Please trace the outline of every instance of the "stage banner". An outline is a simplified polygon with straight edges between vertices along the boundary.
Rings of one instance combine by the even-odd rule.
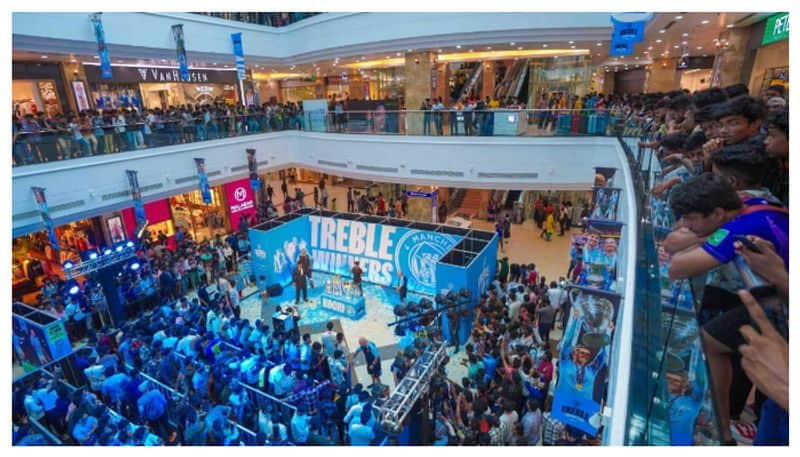
[[[104,32],[101,17],[102,13],[92,13],[90,16],[94,33],[98,47],[98,54],[100,62],[101,76],[104,79],[112,79],[112,70],[109,52],[105,40]]]
[[[588,230],[584,233],[572,235],[572,243],[576,250],[581,248],[582,256],[582,262],[576,265],[572,272],[572,278],[577,285],[605,290],[612,290],[615,285],[619,255],[618,251],[620,242],[622,224],[615,222],[597,221],[593,220],[589,222]]]
[[[242,41],[242,34],[239,32],[235,33],[231,33],[231,37],[233,45],[233,52],[235,57],[235,61],[237,72],[237,76],[240,81],[246,78],[245,62],[244,57]]]
[[[249,228],[249,236],[252,253],[252,262],[251,267],[257,281],[260,281],[260,276],[264,276],[265,280],[268,285],[280,283],[283,287],[289,285],[292,279],[292,273],[302,250],[306,249],[311,257],[312,269],[318,269],[314,258],[309,247],[309,222],[307,216],[302,217],[289,221],[267,230]]]
[[[48,237],[52,248],[56,251],[60,251],[60,247],[53,222],[49,215],[49,211],[45,195],[45,188],[37,187],[31,187],[43,222],[48,233]]]
[[[206,174],[205,167],[204,158],[195,158],[195,160],[199,182],[199,188],[201,192],[202,198],[204,204],[208,204],[212,203],[212,198],[208,178]]]
[[[365,281],[387,286],[397,284],[397,271],[402,270],[408,279],[408,289],[420,293],[435,294],[437,286],[436,282],[437,264],[440,258],[461,240],[459,236],[386,225],[311,215],[307,217],[310,222],[310,247],[315,269],[349,277],[354,260],[359,260],[364,273]]]
[[[19,316],[13,315],[12,341],[14,350],[25,372],[31,372],[42,366],[59,359],[69,354],[72,348],[63,322],[54,318],[46,319],[51,321],[40,325]],[[42,313],[37,317],[44,317]]]
[[[125,170],[129,181],[129,185],[133,202],[134,213],[136,221],[136,229],[135,233],[137,233],[147,222],[144,206],[141,195],[140,187],[138,179],[138,172],[134,170]]]
[[[223,186],[229,210],[231,228],[235,231],[239,229],[240,221],[242,217],[248,218],[256,215],[255,200],[255,192],[251,188],[248,179],[242,179],[225,184]]]
[[[611,353],[614,325],[621,297],[616,294],[584,287],[572,287],[569,292],[569,305],[567,309],[570,314],[561,344],[560,353],[558,382],[554,396],[554,405],[552,414],[555,419],[575,427],[594,437],[600,422],[600,407],[606,396],[606,378],[608,374],[608,360]],[[556,404],[563,406],[556,408]]]
[[[257,191],[261,189],[261,182],[259,178],[257,168],[258,166],[256,156],[255,158],[256,150],[254,149],[246,149],[248,165],[250,184],[252,190]]]
[[[617,188],[601,187],[595,187],[593,190],[593,195],[592,210],[589,217],[590,220],[617,221],[617,213],[621,189]]]
[[[186,54],[185,43],[182,24],[177,24],[171,26],[174,41],[176,46],[177,60],[179,64],[180,77],[182,81],[190,81],[190,76]]]
[[[442,262],[441,261],[436,263],[436,287],[439,294],[446,295],[451,291],[458,293],[460,289],[468,284],[467,274],[468,272],[465,267]],[[442,339],[451,345],[457,334],[461,342],[460,318],[451,322],[451,317],[456,314],[448,311],[441,314],[442,324]]]

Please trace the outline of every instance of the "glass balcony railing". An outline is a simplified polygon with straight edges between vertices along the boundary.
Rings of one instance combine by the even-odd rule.
[[[307,18],[317,15],[322,13],[314,12],[295,12],[291,13],[259,12],[197,12],[193,14],[198,14],[227,20],[276,27],[280,27],[287,26]]]
[[[296,114],[256,111],[240,115],[165,117],[156,115],[124,117],[125,121],[110,115],[103,115],[103,121],[94,125],[89,117],[68,122],[63,119],[30,121],[26,119],[12,123],[12,166],[21,166],[152,148],[289,130],[296,130],[326,133],[420,136],[602,136],[621,135],[626,137],[639,135],[642,130],[640,119],[615,115],[608,111],[598,112],[591,110],[528,110],[498,109],[482,111],[346,111],[342,112],[308,111]]]
[[[633,340],[629,343],[632,354],[627,416],[626,445],[719,445],[719,433],[709,380],[708,369],[699,332],[697,307],[689,280],[673,281],[668,278],[669,258],[661,246],[661,241],[672,228],[674,219],[666,202],[653,197],[649,191],[660,180],[658,163],[652,151],[638,146],[638,139],[649,140],[643,134],[641,138],[620,138],[633,174],[637,209],[639,217],[636,260],[637,268]]]

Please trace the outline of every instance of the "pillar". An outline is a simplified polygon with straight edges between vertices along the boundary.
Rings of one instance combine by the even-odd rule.
[[[607,72],[602,72],[602,83],[597,85],[599,86],[597,90],[598,93],[607,94],[613,94],[615,86],[615,72],[611,71]]]
[[[492,99],[494,99],[495,82],[496,68],[498,62],[490,61],[486,61],[482,63],[483,67],[483,74],[481,92],[481,98],[485,100],[485,97],[488,96]]]
[[[423,134],[423,114],[417,112],[425,99],[430,99],[433,95],[434,79],[438,79],[435,70],[434,61],[435,55],[429,52],[405,53],[405,90],[404,97],[406,109],[414,112],[406,114],[406,123],[407,133],[413,135],[419,135]]]
[[[730,29],[725,30],[720,36],[719,49],[715,57],[712,74],[712,86],[716,86],[723,87],[739,83],[749,84],[749,74],[752,67],[752,62],[749,58],[748,46],[749,34],[749,28],[745,27],[740,28]]]
[[[649,67],[646,74],[645,85],[645,92],[666,92],[680,89],[680,76],[676,70],[677,62],[677,58],[667,58],[663,59],[656,59]]]
[[[448,81],[449,79],[449,65],[446,63],[435,63],[436,78],[435,97],[442,97],[443,103],[447,106],[449,106],[450,98]]]
[[[76,62],[65,63],[60,66],[67,96],[66,102],[68,106],[62,106],[62,110],[67,111],[78,112],[81,110],[78,106],[75,93],[73,86],[73,81],[82,81],[90,109],[96,104],[92,101],[92,97],[87,79],[82,65]]]

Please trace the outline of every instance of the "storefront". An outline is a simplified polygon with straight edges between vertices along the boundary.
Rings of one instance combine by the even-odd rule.
[[[785,86],[788,97],[789,81],[789,30],[788,13],[778,13],[770,17],[761,24],[754,26],[756,29],[755,33],[761,37],[761,45],[756,51],[753,67],[750,74],[749,89],[751,94],[758,95],[763,95],[768,87],[774,85]]]
[[[306,80],[284,80],[286,81],[281,81],[280,86],[281,101],[286,102],[296,102],[308,99],[315,99],[320,98],[322,94],[318,94],[318,89],[316,81]]]
[[[255,193],[251,187],[250,178],[243,178],[223,185],[231,230],[239,230],[241,219],[245,218],[249,221],[252,218],[256,217],[256,204]]]
[[[144,204],[145,216],[148,222],[147,230],[150,234],[153,240],[157,239],[159,233],[163,233],[171,241],[175,233],[175,229],[170,208],[170,204],[168,199],[163,199],[150,202]],[[121,210],[121,221],[114,220],[113,216],[106,221],[109,228],[109,236],[114,242],[119,237],[119,231],[116,227],[121,223],[123,226],[123,231],[129,239],[135,239],[136,221],[134,211],[132,207]]]
[[[65,104],[67,99],[60,65],[56,63],[24,62],[13,62],[12,67],[12,112],[19,118],[29,113],[34,114],[44,111],[47,116],[65,112]]]
[[[34,293],[39,290],[45,277],[52,276],[63,276],[62,264],[68,260],[75,262],[81,260],[81,254],[89,250],[106,244],[101,216],[78,221],[60,226],[55,228],[59,243],[60,251],[56,251],[50,244],[47,234],[44,230],[16,238],[12,240],[12,289],[14,298],[22,300],[24,296],[27,302],[32,303],[30,299],[35,299]]]
[[[194,239],[200,242],[212,239],[218,234],[223,235],[230,231],[230,224],[225,196],[225,189],[221,186],[214,186],[210,188],[212,200],[210,204],[204,204],[199,189],[169,198],[169,205],[174,223],[174,229],[181,228],[187,233],[191,234]]]
[[[180,80],[179,69],[168,67],[112,66],[113,78],[109,80],[102,80],[99,65],[87,64],[85,70],[93,100],[99,105],[99,100],[114,107],[125,106],[141,106],[148,109],[160,108],[165,109],[169,106],[178,106],[184,104],[210,104],[216,102],[222,102],[235,105],[238,101],[237,76],[235,69],[214,70],[204,69],[190,69],[190,80],[185,82]]]

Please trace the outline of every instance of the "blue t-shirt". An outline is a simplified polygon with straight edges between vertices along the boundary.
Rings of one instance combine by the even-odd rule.
[[[738,216],[724,224],[709,236],[707,240],[702,246],[705,251],[721,263],[727,263],[734,259],[736,253],[733,246],[735,235],[754,235],[771,242],[782,259],[787,270],[789,257],[788,215],[773,210],[759,210],[751,213]],[[745,206],[768,204],[767,199],[757,198],[752,198],[744,201]]]
[[[371,442],[375,437],[373,430],[367,425],[360,424],[360,421],[354,421],[349,430],[349,434],[351,446],[369,446]]]

